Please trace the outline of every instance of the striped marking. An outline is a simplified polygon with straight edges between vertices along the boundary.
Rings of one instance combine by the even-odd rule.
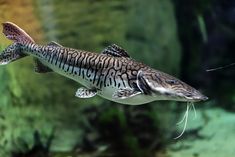
[[[118,88],[125,87],[123,88],[136,87],[136,83],[137,73],[141,68],[142,69],[147,67],[141,63],[138,63],[133,60],[129,58],[121,57],[110,57],[110,55],[100,54],[77,50],[69,48],[53,46],[40,46],[33,43],[25,43],[23,47],[24,50],[38,58],[47,62],[49,67],[53,66],[68,75],[76,77],[80,77],[80,78],[88,81],[92,85],[100,89],[104,87],[110,87],[110,86]]]

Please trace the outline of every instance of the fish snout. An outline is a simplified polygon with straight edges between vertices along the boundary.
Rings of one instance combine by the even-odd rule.
[[[205,101],[209,99],[207,96],[204,96],[200,99],[204,101]]]
[[[208,97],[204,95],[200,92],[198,90],[194,89],[195,90],[185,93],[184,92],[184,96],[186,100],[186,101],[193,102],[205,101],[208,100]]]
[[[208,97],[204,95],[199,92],[197,92],[194,97],[194,100],[197,101],[205,101],[209,99]]]
[[[201,97],[195,98],[199,101],[204,101],[208,100],[208,97],[204,95],[199,96]]]

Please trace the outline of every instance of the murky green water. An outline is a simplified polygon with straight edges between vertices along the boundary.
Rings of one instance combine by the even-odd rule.
[[[114,43],[125,48],[132,58],[177,77],[201,91],[210,98],[207,102],[195,103],[197,114],[195,119],[193,110],[190,111],[186,130],[182,137],[177,140],[173,140],[182,130],[183,125],[177,126],[176,123],[182,118],[186,108],[186,102],[161,101],[139,106],[130,106],[114,103],[97,96],[90,99],[79,99],[74,96],[76,91],[81,85],[55,73],[40,74],[34,73],[34,63],[32,57],[27,57],[11,64],[0,67],[0,157],[88,157],[105,156],[150,157],[154,156],[165,157],[179,157],[183,156],[192,157],[231,157],[235,154],[234,150],[235,142],[233,138],[233,124],[235,120],[234,108],[235,100],[235,66],[212,72],[205,72],[208,69],[233,63],[235,57],[233,53],[235,36],[234,21],[234,13],[235,3],[231,1],[198,1],[193,3],[186,0],[173,1],[169,0],[162,1],[158,0],[143,1],[139,0],[82,0],[78,1],[72,0],[53,0],[49,2],[45,0],[30,0],[13,2],[5,0],[1,0],[0,8],[3,12],[0,16],[0,22],[9,21],[15,22],[23,28],[40,44],[45,44],[53,40],[64,46],[100,53],[107,46]],[[0,42],[1,51],[9,44],[1,33]]]

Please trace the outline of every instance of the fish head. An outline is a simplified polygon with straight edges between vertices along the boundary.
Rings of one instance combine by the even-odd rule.
[[[188,102],[193,102],[204,101],[208,99],[208,97],[204,95],[200,92],[194,88],[180,80],[168,74],[158,71],[153,71],[155,72],[139,74],[138,79],[139,81],[138,86],[143,89],[142,90],[143,92],[151,94],[156,97],[160,100],[170,100]]]

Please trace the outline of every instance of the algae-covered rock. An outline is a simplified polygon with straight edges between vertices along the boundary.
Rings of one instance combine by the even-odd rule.
[[[235,151],[233,143],[235,143],[235,139],[233,138],[235,126],[234,127],[235,116],[234,114],[218,108],[213,108],[211,109],[201,109],[196,112],[199,118],[188,122],[191,127],[189,125],[189,130],[186,130],[186,134],[184,135],[178,140],[174,143],[169,146],[168,151],[168,155],[174,157],[179,157],[186,156],[188,157],[193,156],[212,157],[210,156],[217,157],[226,156],[230,157],[235,155]],[[196,124],[194,124],[195,122],[196,120]]]

